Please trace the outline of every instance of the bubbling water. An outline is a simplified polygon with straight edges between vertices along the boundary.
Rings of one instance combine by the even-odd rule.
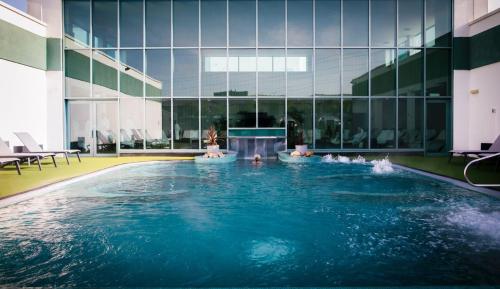
[[[385,158],[381,160],[375,160],[371,161],[371,165],[372,163],[373,165],[372,171],[377,174],[383,174],[395,172],[394,171],[392,164],[388,158],[387,156],[386,158]]]

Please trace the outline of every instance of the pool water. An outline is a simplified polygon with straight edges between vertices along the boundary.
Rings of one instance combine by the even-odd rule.
[[[500,200],[401,170],[388,174],[374,174],[371,165],[353,164],[286,164],[269,161],[260,166],[239,161],[219,166],[180,162],[145,164],[121,168],[0,209],[0,285],[23,286],[136,287],[171,286],[313,286],[500,285]]]

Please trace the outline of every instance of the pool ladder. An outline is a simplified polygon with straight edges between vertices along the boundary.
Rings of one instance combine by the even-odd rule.
[[[464,176],[467,182],[473,186],[480,187],[500,187],[500,184],[477,184],[472,182],[467,175],[467,172],[469,168],[470,167],[474,164],[489,159],[497,157],[500,157],[500,153],[496,153],[491,155],[490,155],[479,158],[472,161],[467,164],[464,169]],[[498,160],[497,162],[497,167],[498,165]]]

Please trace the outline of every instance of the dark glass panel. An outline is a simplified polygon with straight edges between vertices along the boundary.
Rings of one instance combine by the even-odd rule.
[[[115,154],[117,147],[117,140],[118,122],[117,124],[118,116],[118,106],[116,101],[100,101],[95,103],[96,125],[95,123],[96,139],[96,154]]]
[[[371,5],[371,32],[372,30],[371,40],[372,46],[385,47],[391,47],[395,46],[396,30],[396,0],[372,0]]]
[[[256,45],[256,0],[231,0],[229,3],[229,45],[233,47],[250,47]]]
[[[198,34],[199,24],[198,20],[199,18],[198,11],[199,5],[198,1],[194,0],[173,0],[173,28],[173,32],[174,46],[179,47],[191,47],[198,46]]]
[[[371,96],[396,96],[396,49],[371,49]]]
[[[449,100],[427,100],[426,117],[426,152],[432,153],[447,154],[451,147],[451,104]]]
[[[364,149],[368,149],[368,127],[369,119],[368,108],[369,106],[368,99],[344,99],[343,104],[343,148]]]
[[[258,99],[258,127],[285,127],[285,99]]]
[[[70,147],[70,149],[79,149],[81,154],[90,154],[92,149],[93,137],[92,135],[93,131],[89,126],[91,122],[91,116],[92,114],[91,109],[93,104],[89,102],[73,101],[67,101],[67,114],[68,118],[67,127],[67,136]]]
[[[64,3],[64,29],[65,37],[64,42],[66,48],[84,48],[90,46],[90,0],[66,0]]]
[[[173,58],[173,92],[174,96],[198,96],[198,49],[174,49]]]
[[[431,47],[450,47],[451,45],[452,15],[451,17],[452,9],[452,5],[451,0],[427,0],[426,5],[426,32],[425,36],[426,40],[426,46]]]
[[[368,96],[368,49],[345,49],[343,52],[343,74],[344,72],[342,88],[343,95],[362,96]]]
[[[368,0],[350,0],[343,2],[343,9],[344,13],[343,18],[343,46],[368,46],[368,21],[369,17],[368,12]]]
[[[288,47],[303,47],[312,46],[313,38],[313,7],[312,0],[288,0],[287,9],[288,16],[287,17],[287,22],[288,28],[287,35]]]
[[[426,96],[451,96],[451,55],[450,50],[446,49],[426,49]]]
[[[340,49],[316,49],[315,69],[316,77],[315,75],[316,86],[315,84],[316,92],[316,96],[336,96],[340,95],[340,69],[341,65],[340,54],[341,56]]]
[[[400,96],[423,96],[423,54],[422,50],[418,49],[399,49],[398,55],[399,67],[398,71],[399,93]]]
[[[227,39],[226,36],[226,13],[226,0],[202,0],[201,3],[201,45],[207,47],[221,47],[226,46]]]
[[[286,83],[285,79],[286,75],[285,62],[285,49],[259,49],[258,55],[258,79],[259,83],[258,88],[258,96],[285,96]]]
[[[146,148],[149,149],[171,149],[171,99],[152,98],[145,100],[146,122],[145,126]]]
[[[398,136],[399,148],[423,148],[423,131],[424,123],[423,102],[423,98],[400,98],[398,101]]]
[[[229,72],[229,96],[256,96],[256,71],[257,67],[256,58],[256,49],[229,49],[229,56],[228,66]]]
[[[121,97],[120,102],[120,149],[143,149],[144,143],[144,98]]]
[[[313,92],[313,85],[312,54],[312,49],[288,49],[286,67],[287,65],[287,78],[288,76],[287,85],[287,92],[288,96],[312,96]]]
[[[226,49],[202,49],[202,63],[201,70],[202,68],[201,79],[201,96],[220,96],[224,97],[227,96],[227,64]]]
[[[166,47],[170,46],[171,34],[171,0],[145,0],[145,13],[146,15],[145,20],[146,42],[146,47]]]
[[[229,127],[234,128],[252,128],[256,127],[256,99],[229,99]]]
[[[341,99],[316,99],[315,110],[315,118],[316,126],[315,137],[316,149],[323,149],[340,148],[341,142]]]
[[[316,25],[315,24],[316,35],[315,36],[316,46],[322,47],[329,46],[340,46],[341,38],[341,0],[316,0],[315,5],[315,17]]]
[[[65,50],[65,95],[67,98],[84,97],[90,97],[90,50]]]
[[[289,149],[294,149],[296,144],[299,144],[301,135],[303,138],[304,144],[312,145],[313,137],[313,99],[288,99],[287,108],[287,143]]]
[[[120,0],[120,47],[143,47],[143,0]]]
[[[144,76],[143,71],[143,51],[134,49],[132,50],[120,50],[120,91],[123,96],[143,96],[143,80]]]
[[[396,99],[392,98],[393,99],[371,99],[371,149],[381,149],[396,148]]]
[[[104,48],[113,47],[117,47],[117,0],[94,0],[93,3],[92,19],[93,47]]]
[[[198,99],[174,99],[173,102],[174,140],[174,149],[199,149],[199,104]]]
[[[422,39],[423,11],[423,0],[399,0],[399,18],[398,46],[403,47],[421,47],[423,42]]]
[[[258,28],[259,46],[264,47],[285,47],[285,0],[258,0]]]
[[[216,129],[218,138],[218,143],[221,149],[225,149],[227,146],[227,104],[226,99],[201,99],[201,118],[202,138],[204,141],[207,137],[208,131],[212,125]],[[202,148],[206,148],[207,144],[204,142],[202,142]]]
[[[171,53],[170,49],[148,49],[145,51],[146,63],[146,73],[145,77],[146,87],[146,96],[169,96],[171,84],[170,85],[171,63]]]
[[[92,81],[93,85],[92,88],[93,97],[105,98],[110,97],[118,97],[118,71],[117,50],[94,50],[93,54],[92,65]]]

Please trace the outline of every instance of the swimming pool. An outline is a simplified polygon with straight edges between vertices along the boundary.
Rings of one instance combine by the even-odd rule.
[[[96,286],[100,287],[205,286],[392,286],[415,285],[500,285],[500,200],[398,169],[392,174],[374,174],[370,165],[346,164],[287,164],[269,161],[259,167],[240,161],[219,166],[197,165],[191,162],[152,163],[120,168],[104,174],[58,188],[51,192],[0,209],[0,285],[27,286]]]

